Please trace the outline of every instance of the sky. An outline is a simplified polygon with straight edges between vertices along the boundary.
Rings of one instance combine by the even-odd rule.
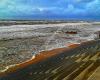
[[[70,20],[68,19],[82,20],[80,19],[85,20],[100,20],[100,0],[0,0],[0,19],[15,19],[13,20],[20,19],[27,19],[25,20],[31,19],[29,20],[40,19],[66,19]]]

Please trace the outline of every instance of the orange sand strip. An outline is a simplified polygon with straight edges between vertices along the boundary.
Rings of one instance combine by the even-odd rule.
[[[71,44],[67,47],[71,48],[75,48],[79,46],[81,44]]]
[[[60,53],[68,50],[79,46],[79,44],[70,44],[70,46],[67,46],[70,48],[64,47],[66,48],[59,48],[48,51],[43,51],[36,55],[35,58],[33,58],[29,60],[19,64],[14,65],[16,66],[11,67],[5,71],[0,73],[0,76],[6,75],[15,71],[19,69],[21,69],[28,66],[29,65],[36,63],[37,63],[51,57],[55,55],[60,54]]]
[[[40,52],[39,54],[35,56],[35,58],[29,60],[19,64],[17,64],[13,67],[11,67],[4,72],[1,72],[0,75],[1,76],[5,75],[9,73],[11,73],[17,70],[25,67],[31,64],[33,64],[41,61],[53,56],[58,54],[65,50],[67,50],[67,48],[57,48],[59,49],[55,49],[53,50]]]

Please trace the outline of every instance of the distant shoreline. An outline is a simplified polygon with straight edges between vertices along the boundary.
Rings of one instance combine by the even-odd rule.
[[[67,23],[90,23],[94,21],[76,21],[78,20],[74,21],[75,20],[72,21],[68,20],[70,21],[62,20],[0,20],[0,26],[5,26],[18,25],[29,25],[42,24],[54,24]]]
[[[50,24],[52,23],[48,24],[43,24],[45,23],[41,24],[34,24],[33,26],[33,23],[34,22],[26,22],[24,25],[21,21],[21,23],[17,22],[19,23],[15,22],[13,22],[15,24],[12,24],[12,22],[3,22],[4,23],[0,22],[0,40],[8,40],[12,39],[10,40],[14,39],[25,38],[30,38],[36,35],[35,34],[35,33],[32,32],[33,31],[36,29],[42,28],[53,27],[61,27],[69,25],[73,26],[74,25],[78,26],[79,25],[92,25],[89,23],[85,23],[87,22],[81,23],[82,22],[72,23],[56,23]],[[28,23],[32,23],[32,24],[26,24]],[[9,27],[8,25],[9,23]],[[2,24],[4,25],[1,25]],[[31,33],[30,32],[31,30]]]

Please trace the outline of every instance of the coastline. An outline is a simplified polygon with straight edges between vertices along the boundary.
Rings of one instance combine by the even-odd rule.
[[[58,60],[62,60],[61,61],[63,60],[72,58],[73,55],[77,55],[75,56],[79,55],[78,53],[82,52],[80,51],[81,49],[84,56],[84,52],[89,51],[95,46],[95,49],[92,51],[96,51],[94,50],[96,49],[98,53],[99,50],[97,49],[100,45],[99,42],[100,44],[100,39],[97,40],[94,40],[83,42],[79,44],[74,44],[74,43],[70,45],[69,46],[68,48],[64,47],[66,48],[54,49],[49,51],[45,51],[41,52],[34,58],[34,57],[27,61],[16,65],[16,66],[9,68],[7,71],[0,73],[0,79],[8,79],[15,80],[13,79],[18,80],[20,78],[22,80],[24,77],[25,79],[26,80],[30,78],[27,78],[32,76],[33,75],[37,75],[34,73],[36,68],[37,71],[40,67],[41,70],[43,65],[46,61],[47,65],[49,61],[50,63],[50,64],[54,65],[55,64],[51,62],[54,60],[56,60],[54,61],[55,63],[57,59]],[[25,75],[29,77],[25,78]],[[94,56],[93,59],[94,61]],[[43,69],[45,69],[44,67]],[[59,52],[60,51],[62,52]],[[52,53],[54,54],[51,54]],[[20,76],[21,75],[23,76]],[[17,77],[14,77],[15,76]]]
[[[95,41],[93,40],[89,39],[91,40],[86,39],[86,42],[79,42],[79,44],[78,44],[73,41],[73,43],[71,44],[65,44],[65,43],[63,44],[67,47],[58,48],[58,47],[54,49],[55,48],[48,50],[47,48],[47,51],[42,51],[35,55],[25,61],[21,62],[17,64],[16,63],[12,65],[5,67],[5,69],[0,71],[0,76],[4,76],[14,72],[16,72],[16,70],[19,70],[23,68],[28,66],[29,65],[37,63],[52,57],[60,54],[63,54],[64,51],[68,52],[67,51],[80,46],[83,44],[86,44],[92,41]],[[37,29],[43,28],[50,27],[54,28],[52,27],[61,27],[59,26],[64,27],[68,26],[66,25],[71,25],[72,29],[74,27],[73,25],[75,24],[76,28],[80,26],[81,27],[80,25],[85,25],[81,23],[72,23],[73,24],[69,23],[64,23],[60,24],[54,24],[50,25],[52,24],[44,25],[40,26],[42,25],[33,25],[35,26],[31,25],[27,26],[23,25],[25,26],[16,25],[12,26],[14,25],[7,27],[9,26],[4,27],[0,27],[0,28],[2,31],[0,32],[0,36],[4,37],[2,38],[9,38],[10,35],[10,39],[14,39],[18,39],[19,37],[19,40],[21,36],[22,39],[26,38],[34,36],[35,35],[32,35],[36,33],[33,33],[36,26]],[[92,29],[95,33],[96,30],[93,30],[93,28],[89,30],[91,31],[89,32],[92,32]],[[44,36],[42,35],[38,34],[39,35],[43,37],[39,37],[41,38],[39,39],[44,38]],[[31,36],[29,34],[31,29],[32,29]],[[28,41],[30,42],[32,40],[27,40],[25,43]],[[42,41],[38,41],[37,44],[38,42],[43,43]],[[91,25],[90,23],[88,24],[87,22],[87,25]],[[33,43],[31,43],[27,45],[31,46],[29,45]],[[42,32],[45,34],[47,33]],[[19,45],[14,46],[16,47]],[[15,34],[17,36],[14,36]],[[64,39],[66,37],[65,35]],[[18,44],[17,41],[16,44]],[[22,34],[25,33],[24,35]],[[47,37],[49,36],[45,36],[46,37]],[[66,38],[65,40],[67,41]],[[33,40],[36,41],[38,40]],[[28,28],[28,32],[27,30]],[[26,34],[27,32],[27,36]],[[14,35],[12,35],[13,33]],[[89,38],[88,36],[87,38]],[[4,40],[6,41],[6,39]],[[7,39],[8,41],[9,39]],[[60,46],[62,46],[61,44]],[[37,32],[36,34],[37,35]],[[62,39],[62,36],[61,37]],[[33,46],[32,47],[33,49]]]
[[[34,56],[30,59],[24,62],[17,64],[11,65],[6,67],[4,71],[3,69],[0,73],[0,76],[3,76],[13,72],[19,69],[21,69],[28,66],[29,65],[34,64],[47,59],[54,56],[61,54],[62,52],[70,50],[79,46],[81,44],[73,44],[75,43],[71,44],[67,47],[54,49],[46,51],[43,51]]]

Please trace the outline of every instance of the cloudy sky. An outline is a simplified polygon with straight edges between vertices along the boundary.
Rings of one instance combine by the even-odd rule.
[[[95,20],[100,20],[100,0],[0,0],[0,19],[83,19],[88,20],[86,19]]]

